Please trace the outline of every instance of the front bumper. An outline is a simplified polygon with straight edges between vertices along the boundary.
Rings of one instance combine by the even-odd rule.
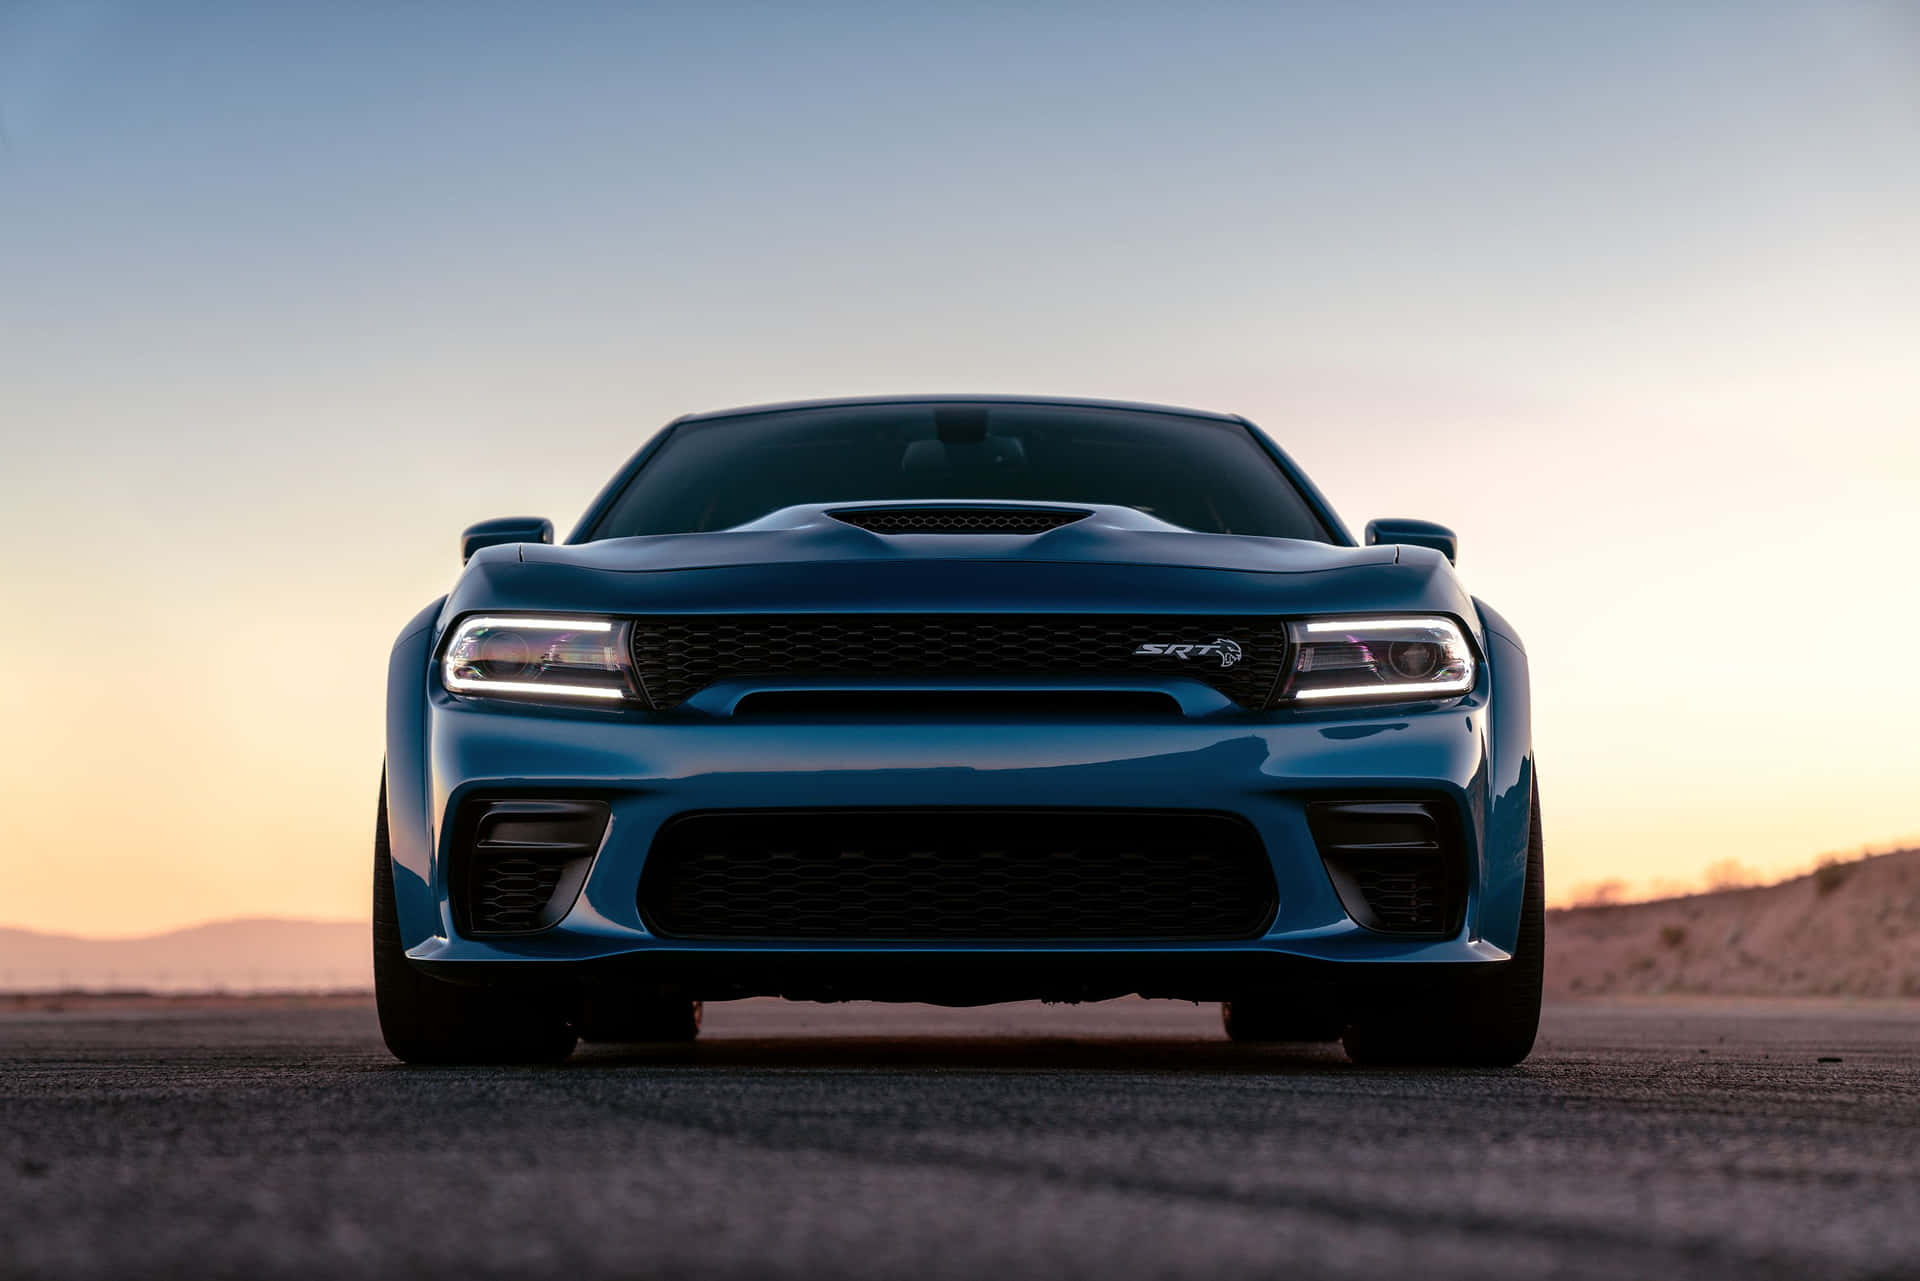
[[[1511,789],[1498,786],[1493,671],[1473,696],[1436,710],[1386,709],[1279,718],[1236,713],[1144,720],[969,720],[650,718],[455,698],[421,681],[417,739],[390,741],[389,784],[402,940],[414,962],[446,978],[543,978],[571,969],[631,969],[657,982],[715,995],[770,990],[885,996],[892,981],[917,992],[975,975],[982,989],[1036,995],[1155,990],[1164,978],[1167,995],[1229,991],[1293,967],[1458,966],[1504,961],[1513,943],[1513,914],[1525,861],[1525,825],[1512,823]],[[656,938],[643,924],[635,895],[649,846],[665,821],[692,810],[872,807],[1081,807],[1216,811],[1244,816],[1258,831],[1272,866],[1279,908],[1262,937],[1220,943],[925,943],[701,941]],[[465,938],[457,929],[447,886],[448,816],[474,794],[581,795],[606,800],[613,814],[604,843],[570,912],[550,929],[517,937]],[[1449,938],[1396,937],[1362,928],[1344,910],[1306,826],[1308,802],[1371,796],[1439,801],[1457,810],[1468,869],[1463,925]]]

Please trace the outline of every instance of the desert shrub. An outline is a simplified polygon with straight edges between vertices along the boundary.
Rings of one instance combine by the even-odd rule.
[[[1840,888],[1851,875],[1853,868],[1851,864],[1828,860],[1817,867],[1813,875],[1814,883],[1817,895],[1825,896]]]
[[[1675,924],[1670,924],[1662,927],[1660,931],[1660,938],[1662,943],[1669,948],[1676,948],[1685,943],[1687,936],[1686,926]]]

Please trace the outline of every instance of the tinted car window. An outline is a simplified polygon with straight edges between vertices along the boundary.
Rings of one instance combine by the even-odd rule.
[[[770,412],[681,424],[648,460],[593,529],[592,538],[722,530],[796,504],[922,499],[1001,499],[1122,505],[1196,531],[1330,541],[1328,533],[1270,455],[1237,423],[1142,411],[1040,405],[959,403],[829,407]]]

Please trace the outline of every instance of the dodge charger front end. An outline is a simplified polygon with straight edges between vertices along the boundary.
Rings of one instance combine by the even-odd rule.
[[[618,473],[561,546],[544,521],[507,519],[468,530],[460,580],[404,628],[391,656],[386,771],[376,834],[374,928],[379,1011],[389,1047],[410,1062],[562,1058],[578,1040],[682,1040],[697,1034],[702,1001],[762,995],[811,1000],[1094,1000],[1129,994],[1220,1002],[1237,1041],[1342,1039],[1356,1061],[1509,1064],[1527,1055],[1537,1023],[1543,943],[1541,846],[1524,651],[1509,625],[1458,583],[1450,533],[1420,521],[1375,522],[1360,545],[1285,454],[1240,418],[1147,406],[1003,398],[907,398],[777,406],[688,417],[668,426]]]

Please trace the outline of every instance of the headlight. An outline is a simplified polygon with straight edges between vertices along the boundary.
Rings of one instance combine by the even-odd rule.
[[[632,674],[629,624],[619,620],[563,617],[474,616],[460,622],[445,650],[442,662],[442,681],[451,692],[481,696],[619,702],[637,698],[638,685]]]
[[[1291,624],[1292,658],[1282,692],[1283,701],[1298,703],[1325,701],[1413,701],[1458,696],[1472,689],[1476,674],[1473,653],[1457,623],[1437,615],[1412,617],[1308,620]]]

